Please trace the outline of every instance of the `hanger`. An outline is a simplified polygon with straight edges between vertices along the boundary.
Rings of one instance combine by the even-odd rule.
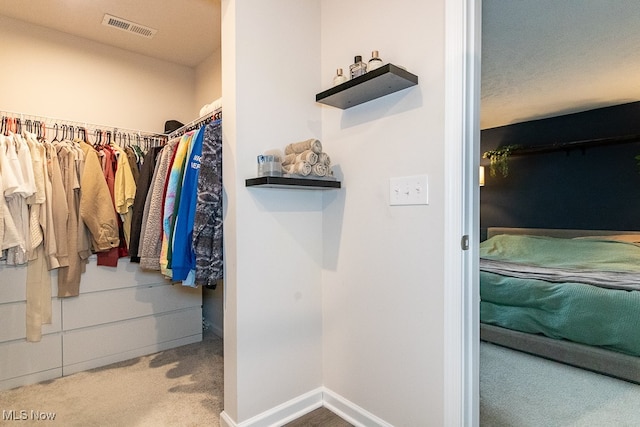
[[[56,142],[59,141],[58,138],[58,134],[59,128],[57,123],[55,123],[54,126],[55,131],[54,140],[53,138],[52,142]]]
[[[14,119],[10,117],[6,117],[5,120],[4,126],[5,130],[4,134],[7,136],[11,133],[15,133],[15,129],[16,125]]]
[[[102,131],[99,129],[95,129],[94,131],[94,135],[95,139],[94,146],[95,148],[99,148],[101,146],[102,142]]]
[[[36,128],[37,136],[38,140],[42,141],[45,139],[46,133],[46,127],[45,123],[40,121],[36,121]]]

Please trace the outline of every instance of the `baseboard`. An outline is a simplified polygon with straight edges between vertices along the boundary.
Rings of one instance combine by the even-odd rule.
[[[323,406],[330,410],[345,420],[357,427],[394,427],[388,423],[331,390],[324,388],[323,393]]]
[[[324,406],[348,422],[357,427],[394,427],[388,423],[341,396],[323,387],[316,389],[273,408],[238,424],[224,410],[220,415],[220,426],[225,427],[274,427],[284,425],[314,410]]]
[[[224,331],[222,326],[218,324],[213,323],[208,320],[204,319],[203,322],[203,327],[205,330],[209,330],[217,336],[221,338],[224,338]]]
[[[224,411],[220,414],[220,423],[222,427],[266,427],[281,426],[323,406],[323,388],[320,387],[264,412],[245,421],[237,423]]]

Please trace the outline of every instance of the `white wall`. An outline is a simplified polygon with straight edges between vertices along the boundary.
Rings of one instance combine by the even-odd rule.
[[[222,76],[221,49],[217,49],[207,58],[195,68],[195,93],[197,112],[205,105],[221,97],[222,91]]]
[[[222,31],[222,73],[224,106],[223,149],[225,204],[224,230],[225,250],[225,397],[223,418],[243,422],[322,385],[322,322],[321,318],[322,218],[322,194],[318,191],[246,188],[245,179],[256,176],[256,156],[269,149],[284,148],[288,143],[320,136],[320,111],[314,102],[314,94],[318,87],[320,67],[320,1],[316,0],[302,2],[295,0],[223,0],[222,5],[223,26]]]
[[[246,1],[227,0],[223,2],[223,96],[225,100],[224,152],[226,205],[225,411],[222,418],[229,424],[265,419],[264,411],[278,410],[277,405],[292,406],[291,399],[303,399],[319,385],[332,397],[391,425],[443,425],[444,237],[444,2],[401,1],[390,8],[382,0],[299,2],[294,0]],[[335,164],[334,170],[343,181],[343,189],[320,193],[244,188],[244,179],[255,175],[255,154],[310,136],[319,137]],[[329,87],[337,67],[346,69],[357,53],[368,59],[372,50],[379,50],[383,60],[404,66],[421,78],[417,87],[344,111],[315,104],[315,94]],[[389,207],[389,178],[416,174],[429,175],[429,206]]]
[[[323,0],[322,7],[322,89],[327,89],[337,67],[347,68],[357,54],[368,60],[372,50],[378,50],[383,61],[403,66],[419,77],[419,86],[343,111],[330,107],[322,108],[323,143],[343,177],[344,190],[325,195],[323,228],[324,246],[323,301],[323,379],[325,387],[396,426],[443,425],[443,330],[444,164],[444,1],[402,0],[393,4],[380,0],[357,1]],[[429,179],[429,206],[389,206],[389,177],[427,174]]]
[[[157,132],[163,132],[165,120],[176,119],[185,123],[197,117],[199,108],[195,107],[194,87],[195,73],[193,69],[150,58],[23,22],[0,16],[0,50],[6,58],[0,62],[0,91],[2,95],[0,109],[82,122]]]
[[[224,295],[223,290],[224,288],[223,281],[219,281],[215,289],[202,288],[202,308],[205,327],[221,338],[224,336],[224,331],[223,327],[224,321]]]

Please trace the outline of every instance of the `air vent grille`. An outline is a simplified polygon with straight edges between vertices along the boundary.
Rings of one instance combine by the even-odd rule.
[[[114,28],[134,34],[147,38],[152,38],[157,32],[157,30],[149,27],[107,14],[105,14],[102,23],[103,25]]]

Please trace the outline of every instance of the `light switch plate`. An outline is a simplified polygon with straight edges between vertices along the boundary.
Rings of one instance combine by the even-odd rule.
[[[428,205],[428,175],[412,175],[414,176],[396,177],[390,178],[389,204],[392,206],[403,205]]]

